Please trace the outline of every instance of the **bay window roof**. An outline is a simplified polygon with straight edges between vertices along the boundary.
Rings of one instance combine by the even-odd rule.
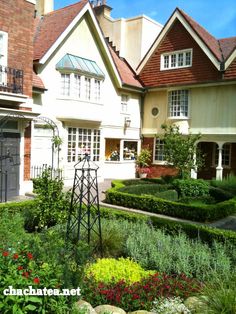
[[[103,79],[105,78],[105,76],[103,72],[97,64],[96,62],[88,59],[73,55],[70,54],[66,54],[56,65],[56,69],[59,70],[67,71],[78,72],[82,74],[86,74]]]

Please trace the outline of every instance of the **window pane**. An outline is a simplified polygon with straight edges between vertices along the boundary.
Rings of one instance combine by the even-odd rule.
[[[183,53],[179,53],[178,56],[178,66],[183,66]]]
[[[91,160],[95,161],[99,161],[100,153],[100,130],[95,129],[75,128],[68,128],[68,149],[67,158],[68,162],[77,162],[84,158],[85,154],[88,154],[91,158]]]
[[[91,79],[86,77],[85,78],[85,99],[90,100],[91,96]]]
[[[121,112],[122,112],[126,113],[128,110],[128,95],[121,95]]]
[[[185,65],[187,66],[191,65],[191,52],[186,52],[185,55]]]
[[[169,108],[169,116],[174,117],[188,117],[188,103],[189,95],[188,90],[175,90],[177,91],[173,91],[169,92],[168,98]]]
[[[61,95],[68,96],[70,95],[70,74],[61,74]]]
[[[171,67],[176,67],[176,55],[174,54],[172,55],[171,56]]]
[[[137,142],[135,141],[124,141],[124,142],[123,159],[126,160],[135,160],[135,159],[137,155]]]
[[[155,161],[163,161],[165,160],[164,151],[164,141],[162,139],[156,138],[155,147],[155,155],[154,157]]]
[[[100,101],[101,84],[101,81],[100,80],[96,80],[95,78],[94,85],[94,97],[95,101],[98,101],[96,102]]]
[[[164,56],[164,68],[169,68],[169,56]]]
[[[74,88],[75,96],[79,98],[80,98],[81,94],[81,76],[76,74],[74,76]]]

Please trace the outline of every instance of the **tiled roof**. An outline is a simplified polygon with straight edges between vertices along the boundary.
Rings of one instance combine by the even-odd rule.
[[[236,37],[229,37],[231,38],[227,38],[219,39],[219,43],[221,48],[224,59],[225,60],[227,59],[236,48]]]
[[[34,88],[36,88],[40,89],[45,90],[45,87],[43,82],[39,76],[33,71],[33,77],[32,84]]]
[[[203,41],[219,61],[223,61],[227,59],[236,47],[236,37],[226,38],[218,40],[208,32],[199,24],[189,16],[183,11],[179,9],[177,9],[182,15],[192,28]]]
[[[35,26],[34,47],[34,60],[38,60],[42,58],[45,54],[69,25],[82,9],[88,2],[87,0],[82,0],[82,1],[55,11],[49,13],[45,15],[40,18],[35,19]]]
[[[183,11],[179,9],[176,9],[183,15],[185,19],[189,24],[192,28],[203,41],[208,47],[219,61],[223,60],[222,59],[222,57],[219,44],[217,39],[208,32],[199,24],[189,16]]]
[[[116,66],[117,70],[118,71],[123,84],[124,84],[136,87],[141,88],[143,87],[139,80],[137,78],[135,73],[131,67],[125,59],[118,56],[118,55],[114,50],[111,45],[112,44],[108,44],[109,49],[113,60]]]

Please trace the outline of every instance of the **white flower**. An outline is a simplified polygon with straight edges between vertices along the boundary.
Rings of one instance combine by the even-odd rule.
[[[165,298],[158,300],[160,301],[156,300],[152,303],[154,304],[154,309],[153,307],[152,312],[154,312],[158,314],[191,314],[190,310],[184,305],[180,297],[174,297],[172,298]]]

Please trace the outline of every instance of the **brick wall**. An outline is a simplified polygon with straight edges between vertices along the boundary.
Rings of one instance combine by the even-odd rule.
[[[174,168],[169,166],[152,164],[150,166],[151,173],[147,175],[149,176],[147,177],[158,178],[162,176],[170,175],[174,176],[177,175],[178,171]],[[142,148],[147,148],[152,152],[152,156],[153,156],[154,150],[154,138],[152,137],[144,137],[142,143]]]
[[[194,83],[207,82],[221,80],[221,73],[216,68],[192,37],[177,19],[173,24],[173,25],[146,64],[140,75],[140,78],[147,87],[187,84]],[[189,49],[193,48],[193,53],[192,66],[187,68],[175,69],[160,71],[161,54],[180,50]]]
[[[23,92],[30,97],[32,96],[32,74],[33,52],[33,37],[34,9],[34,5],[28,1],[22,0],[1,0],[0,7],[0,30],[4,31],[8,33],[8,66],[13,68],[20,69],[24,70],[24,75]]]

